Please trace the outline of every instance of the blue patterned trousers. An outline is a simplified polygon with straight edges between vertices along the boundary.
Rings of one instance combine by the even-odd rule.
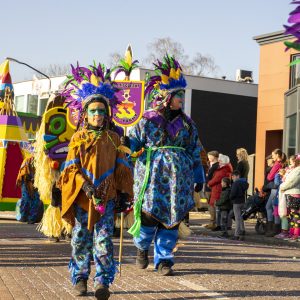
[[[157,270],[160,261],[169,261],[173,266],[174,262],[174,257],[173,250],[176,244],[178,237],[178,225],[174,228],[170,229],[166,229],[162,224],[148,216],[142,213],[142,223],[140,231],[140,235],[138,238],[134,238],[133,240],[136,247],[141,250],[149,250],[151,244],[154,238],[154,265]]]
[[[22,197],[17,203],[16,211],[17,213],[16,219],[19,221],[23,222],[27,221],[32,222],[36,222],[38,217],[38,212],[40,200],[39,195],[37,191],[34,192],[33,197],[30,196],[27,190],[25,183],[22,183],[21,187]]]
[[[88,219],[88,213],[77,205],[74,205],[75,215],[75,225],[73,229],[71,245],[72,247],[72,256],[69,264],[69,268],[73,285],[74,285],[81,279],[88,279],[91,270],[90,263],[93,256],[96,269],[96,273],[94,279],[95,286],[99,283],[109,286],[109,284],[113,282],[115,275],[117,271],[116,264],[113,257],[113,245],[111,237],[113,233],[114,221],[114,201],[110,200],[107,205],[105,213],[101,218],[94,226],[94,230],[92,233],[88,231],[87,227]]]

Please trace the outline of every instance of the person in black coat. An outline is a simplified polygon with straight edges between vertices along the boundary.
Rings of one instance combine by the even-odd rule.
[[[243,240],[243,237],[245,233],[244,221],[241,215],[242,210],[244,206],[246,193],[247,190],[249,185],[247,182],[246,178],[241,178],[240,172],[238,170],[234,170],[232,174],[232,178],[233,182],[230,195],[230,199],[233,205],[233,209],[235,220],[235,226],[236,224],[235,233],[233,239],[238,240]]]
[[[216,206],[218,206],[221,212],[221,229],[222,233],[221,233],[220,237],[229,237],[227,229],[228,225],[228,216],[230,209],[231,211],[232,206],[230,198],[231,189],[230,186],[231,181],[229,177],[224,177],[221,182],[222,187],[222,191],[220,196],[220,200],[216,201]]]
[[[236,154],[238,161],[236,169],[237,170],[240,172],[240,178],[244,178],[248,179],[248,175],[250,167],[249,165],[248,158],[248,154],[246,149],[242,148],[238,148],[236,151]]]

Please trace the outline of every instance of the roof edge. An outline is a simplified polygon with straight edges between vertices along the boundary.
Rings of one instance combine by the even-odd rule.
[[[274,43],[280,41],[288,40],[295,37],[292,35],[286,35],[284,30],[280,30],[282,31],[278,31],[270,33],[254,36],[253,39],[254,40],[260,45],[262,45]]]

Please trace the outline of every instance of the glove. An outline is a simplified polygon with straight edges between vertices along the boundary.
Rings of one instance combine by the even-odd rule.
[[[197,183],[195,187],[194,186],[194,190],[197,194],[198,193],[203,189],[203,183]]]
[[[92,199],[92,196],[95,195],[95,190],[94,186],[90,184],[90,183],[86,181],[83,185],[82,188],[82,189],[85,193],[88,199]]]
[[[121,145],[126,146],[124,147],[130,148],[130,140],[128,136],[122,136],[120,139]]]
[[[127,193],[119,193],[116,204],[115,208],[115,212],[118,213],[122,212],[127,211],[131,208],[132,204],[132,202],[130,201]]]

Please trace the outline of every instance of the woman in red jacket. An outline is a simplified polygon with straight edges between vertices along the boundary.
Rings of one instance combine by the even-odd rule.
[[[213,177],[207,184],[208,187],[211,188],[211,193],[209,203],[211,209],[215,209],[215,204],[217,200],[219,200],[222,190],[221,182],[223,177],[231,177],[231,176],[233,169],[228,156],[221,154],[219,156],[219,168],[214,172]],[[212,224],[213,226],[212,230],[216,229],[216,224]],[[217,225],[220,226],[219,222],[217,217]]]

